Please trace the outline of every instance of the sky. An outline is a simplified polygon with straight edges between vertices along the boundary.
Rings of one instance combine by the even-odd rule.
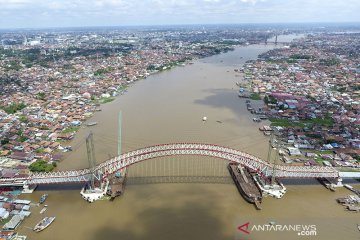
[[[226,24],[249,23],[287,23],[318,22],[360,22],[360,0],[0,0],[0,28],[24,28],[102,26],[151,25],[196,24]]]

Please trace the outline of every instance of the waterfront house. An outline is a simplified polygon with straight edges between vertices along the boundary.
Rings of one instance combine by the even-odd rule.
[[[0,218],[3,219],[7,219],[8,218],[10,214],[9,213],[6,209],[1,207],[0,210]]]
[[[34,154],[32,153],[19,152],[15,152],[13,153],[8,157],[10,158],[22,161],[28,162],[33,160],[34,158]]]
[[[14,215],[9,222],[4,225],[3,228],[5,230],[15,230],[23,220],[25,218],[21,215]]]

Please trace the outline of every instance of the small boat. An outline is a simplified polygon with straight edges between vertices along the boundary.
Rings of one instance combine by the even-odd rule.
[[[41,220],[33,229],[34,231],[39,232],[43,230],[49,226],[55,219],[57,217],[53,216],[55,217],[46,217]]]
[[[205,115],[202,119],[203,121],[207,121],[207,117]]]
[[[41,209],[40,214],[43,214],[47,209],[47,207],[45,207]]]
[[[43,194],[40,199],[39,203],[41,204],[44,203],[48,196],[48,194]]]
[[[99,124],[96,122],[90,122],[85,125],[87,126],[93,126]]]
[[[360,232],[360,224],[357,224],[357,227]]]
[[[358,207],[354,205],[348,205],[346,206],[347,210],[355,212],[360,212],[360,207]]]

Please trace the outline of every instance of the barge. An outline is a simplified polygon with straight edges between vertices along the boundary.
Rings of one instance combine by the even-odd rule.
[[[331,183],[328,179],[324,178],[316,178],[320,183],[328,189],[334,192],[335,192],[336,189],[335,188],[334,184]]]
[[[118,171],[109,178],[109,185],[106,193],[109,197],[110,195],[110,200],[114,200],[117,197],[123,194],[125,188],[126,180],[126,172],[123,177],[120,171]]]
[[[233,180],[243,198],[248,202],[255,205],[256,209],[260,210],[261,208],[262,197],[262,193],[260,189],[258,187],[249,171],[244,167],[236,163],[229,163],[228,168],[228,169]]]

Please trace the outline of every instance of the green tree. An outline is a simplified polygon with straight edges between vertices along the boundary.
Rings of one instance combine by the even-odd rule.
[[[43,160],[39,160],[33,163],[29,166],[30,171],[35,172],[48,172],[52,171],[55,167],[53,164],[49,164],[45,161]]]
[[[3,145],[8,144],[10,140],[8,139],[10,138],[5,138],[1,140],[1,145]]]
[[[37,98],[41,100],[45,100],[46,94],[44,92],[40,92],[37,94]]]
[[[264,103],[267,104],[269,103],[269,99],[267,95],[264,97]]]
[[[7,106],[3,106],[2,108],[5,112],[9,114],[13,114],[20,110],[21,110],[26,107],[25,103],[23,102],[19,103],[11,103],[11,104]]]
[[[25,142],[28,138],[25,136],[21,135],[18,139],[19,142]]]
[[[28,119],[26,115],[22,115],[19,117],[19,121],[23,123],[28,123]]]

